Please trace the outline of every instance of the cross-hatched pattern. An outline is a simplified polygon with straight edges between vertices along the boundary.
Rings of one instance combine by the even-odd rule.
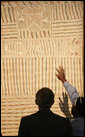
[[[62,116],[64,116],[60,109],[59,102],[59,97],[63,98],[62,92],[66,92],[63,86],[62,82],[57,79],[55,74],[57,66],[57,69],[61,64],[64,68],[66,73],[66,78],[69,82],[71,84],[76,88],[82,97],[84,92],[83,73],[83,20],[83,1],[11,1],[2,1],[1,4],[1,131],[3,136],[14,136],[18,135],[18,130],[20,122],[21,117],[27,115],[34,113],[38,110],[37,106],[35,104],[35,95],[38,90],[43,87],[48,87],[52,89],[55,95],[55,102],[51,109],[54,112]],[[69,110],[71,111],[71,103],[69,98],[68,102],[69,106]],[[67,107],[62,108],[67,111]],[[67,104],[67,99],[65,103]]]

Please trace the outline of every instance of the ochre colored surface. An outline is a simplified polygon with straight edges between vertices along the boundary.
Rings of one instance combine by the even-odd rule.
[[[2,2],[1,7],[1,129],[2,135],[7,136],[17,136],[21,117],[27,115],[31,114],[39,110],[35,104],[35,95],[38,90],[43,87],[48,87],[52,89],[55,94],[55,103],[52,108],[52,111],[59,115],[64,116],[59,107],[59,101],[58,97],[62,97],[62,91],[66,92],[61,82],[56,78],[55,73],[55,68],[60,66],[61,64],[64,68],[66,73],[66,77],[69,82],[76,87],[80,95],[83,95],[83,2],[81,1],[16,1],[12,2],[8,1],[9,2]],[[69,111],[71,108],[71,103],[69,99]]]

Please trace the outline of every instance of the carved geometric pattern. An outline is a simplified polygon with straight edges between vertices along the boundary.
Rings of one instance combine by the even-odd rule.
[[[36,92],[42,87],[49,87],[57,94],[59,88],[61,92],[63,87],[62,82],[60,88],[56,85],[58,84],[59,85],[56,81],[55,71],[55,67],[57,67],[62,64],[66,70],[66,76],[67,76],[69,81],[74,85],[75,85],[79,92],[80,90],[82,94],[83,88],[83,83],[81,83],[83,74],[82,69],[82,58],[80,57],[60,57],[55,58],[51,57],[42,58],[36,57],[27,58],[29,57],[23,57],[17,58],[2,58],[1,65],[2,75],[1,79],[3,84],[2,85],[2,95],[11,95],[9,96],[18,95],[35,95]],[[72,74],[73,78],[71,76]]]
[[[7,6],[3,5],[1,7],[1,23],[15,23],[16,21],[15,12],[14,11],[14,7],[9,5],[10,6],[5,5]]]
[[[4,97],[3,95],[2,99],[2,103],[1,107],[3,108],[2,115],[3,113],[3,116],[1,120],[1,123],[5,123],[1,125],[1,128],[4,129],[2,133],[5,135],[3,136],[15,136],[13,135],[17,136],[18,135],[18,131],[20,122],[22,116],[27,116],[29,113],[29,115],[36,112],[38,109],[36,105],[35,104],[35,97],[33,96],[26,96],[22,95],[24,96],[10,96]],[[59,115],[62,115],[62,112],[60,111],[58,101],[60,100],[57,98],[55,98],[55,102],[57,103],[54,104],[54,108],[51,108],[53,112],[54,111],[56,114],[56,110],[58,114],[59,112]],[[71,104],[70,105],[71,107]]]
[[[15,56],[13,55],[18,56],[37,56],[41,57],[45,56],[49,57],[64,56],[82,56],[83,52],[82,44],[83,42],[83,37],[77,36],[79,37],[64,38],[66,37],[62,38],[50,39],[49,38],[47,39],[43,38],[45,39],[35,39],[35,41],[32,37],[31,40],[28,40],[22,39],[22,41],[18,40],[12,40],[2,41],[1,47],[2,51],[2,55],[5,56]]]
[[[46,86],[52,89],[55,95],[55,104],[51,107],[52,111],[60,115],[65,117],[61,111],[59,105],[59,97],[63,98],[62,95],[62,91],[66,92],[66,91],[61,82],[56,78],[55,73],[55,68],[60,66],[58,65],[63,65],[66,73],[66,77],[69,83],[76,87],[80,95],[83,96],[84,91],[83,74],[84,70],[83,69],[83,14],[84,5],[83,7],[83,1],[2,1],[1,4],[1,131],[3,136],[17,136],[21,117],[27,115],[34,113],[38,110],[37,106],[35,104],[35,95],[38,90],[39,89]],[[71,112],[71,104],[70,99],[68,101],[69,105],[69,109]],[[66,109],[68,108],[63,108]]]
[[[17,39],[18,38],[18,34],[17,25],[15,24],[5,24],[1,26],[1,39]]]
[[[53,9],[52,15],[53,21],[61,20],[59,21],[63,20],[61,21],[68,20],[76,20],[84,18],[83,17],[83,4],[82,0],[81,3],[77,3],[77,0],[75,3],[75,0],[73,4],[71,1],[67,1],[63,2],[61,1],[59,2],[55,2],[52,7]]]
[[[45,87],[45,86],[50,88],[54,91],[55,97],[55,103],[52,108],[53,109],[51,110],[60,115],[63,115],[59,108],[58,99],[58,98],[60,95],[62,99],[62,91],[65,92],[65,90],[61,82],[59,81],[57,81],[55,75],[55,66],[59,67],[62,63],[66,71],[66,75],[68,79],[69,82],[73,85],[75,85],[80,95],[83,95],[83,85],[82,81],[83,77],[82,64],[82,59],[81,57],[77,58],[79,57],[74,58],[72,57],[66,58],[68,57],[63,57],[61,58],[2,58],[2,60],[1,67],[2,65],[1,71],[2,69],[1,77],[2,105],[2,117],[1,121],[5,124],[2,124],[2,129],[6,128],[4,129],[6,130],[2,130],[4,135],[17,135],[20,121],[21,117],[30,114],[35,113],[37,110],[37,106],[36,106],[34,101],[35,99],[35,94],[39,88],[40,89],[41,87]],[[69,109],[71,109],[71,103],[69,99]],[[59,93],[58,91],[59,89]]]
[[[20,30],[19,33],[19,38],[22,39],[28,39],[32,38],[33,39],[38,38],[36,39],[41,38],[50,38],[50,36],[51,34],[49,30],[42,30],[44,31],[39,30],[35,30],[33,31],[32,29],[32,31],[24,29],[22,30]]]
[[[74,21],[61,21],[63,22],[59,21],[56,21],[52,23],[52,37],[67,37],[78,36],[82,36],[83,32],[83,20],[78,20]]]

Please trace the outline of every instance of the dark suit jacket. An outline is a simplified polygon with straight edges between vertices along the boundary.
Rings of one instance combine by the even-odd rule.
[[[69,120],[70,119],[64,118],[55,114],[50,110],[41,110],[36,113],[22,118],[21,121],[19,129],[18,136],[68,136],[71,131],[71,125]]]

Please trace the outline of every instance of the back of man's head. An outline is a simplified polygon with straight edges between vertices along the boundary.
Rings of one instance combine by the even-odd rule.
[[[49,108],[53,105],[54,101],[54,94],[51,89],[45,87],[45,88],[40,89],[36,94],[36,101],[35,99],[37,106],[38,104],[39,108]]]

